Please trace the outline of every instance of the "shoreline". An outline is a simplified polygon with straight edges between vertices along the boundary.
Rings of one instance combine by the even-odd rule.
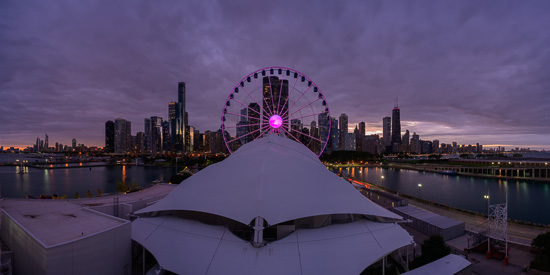
[[[446,170],[453,170],[458,168],[456,167],[467,168],[462,166],[440,165],[437,166],[433,165],[427,166],[407,165],[392,163],[388,165],[382,167],[385,168],[392,168],[410,170],[428,172],[436,173],[441,174],[440,172]],[[471,173],[457,172],[456,176],[467,176],[484,178],[488,178],[510,180],[520,180],[538,182],[550,182],[550,178],[525,177],[503,176],[491,175],[485,174]],[[489,168],[494,169],[494,167],[477,167],[480,168]],[[436,168],[440,168],[439,170]]]
[[[372,186],[380,190],[394,194],[408,200],[409,204],[443,216],[464,222],[466,231],[475,232],[479,232],[484,230],[488,230],[487,215],[464,209],[457,208],[439,203],[426,200],[407,194],[401,193],[397,193],[390,189],[355,178],[349,177],[355,180]],[[542,224],[538,225],[534,223],[508,219],[508,224],[509,242],[514,243],[519,245],[530,246],[532,240],[541,233],[550,232],[550,224]]]

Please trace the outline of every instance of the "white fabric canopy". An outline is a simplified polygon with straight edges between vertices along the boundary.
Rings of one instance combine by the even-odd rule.
[[[285,238],[260,248],[253,248],[251,244],[240,239],[223,227],[207,225],[197,222],[169,216],[150,218],[139,218],[132,223],[132,238],[150,251],[155,257],[161,267],[179,274],[358,274],[365,268],[395,250],[412,243],[412,237],[396,223],[380,223],[362,220],[346,224],[332,225],[316,229],[299,229]]]
[[[299,218],[328,214],[362,214],[397,219],[401,217],[375,204],[361,195],[353,186],[327,169],[311,151],[304,146],[290,139],[273,134],[246,144],[225,160],[206,168],[183,182],[161,201],[136,213],[143,213],[167,210],[188,210],[216,214],[247,224],[260,215],[271,225]]]

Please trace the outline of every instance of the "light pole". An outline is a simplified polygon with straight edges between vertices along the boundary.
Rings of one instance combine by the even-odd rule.
[[[419,194],[419,198],[421,198],[421,192],[422,184],[420,183],[418,183]]]
[[[381,186],[384,186],[384,182],[383,184],[384,180],[384,176],[381,176]]]
[[[489,259],[491,258],[490,243],[490,227],[487,235],[488,239],[487,241],[488,243],[487,254],[486,252],[487,259]],[[487,215],[487,219],[489,225],[489,218],[490,220],[489,213],[490,215],[489,210],[489,190],[487,195],[484,195],[484,199],[486,199],[487,203],[486,202]]]

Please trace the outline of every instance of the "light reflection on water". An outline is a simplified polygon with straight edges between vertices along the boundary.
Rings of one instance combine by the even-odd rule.
[[[77,191],[81,196],[90,190],[95,196],[98,188],[101,189],[103,194],[112,193],[116,192],[116,184],[123,180],[130,184],[136,184],[142,187],[147,187],[152,185],[152,181],[159,179],[164,182],[168,182],[176,168],[164,167],[122,166],[110,166],[73,168],[45,169],[28,168],[28,173],[24,174],[19,174],[11,167],[0,167],[0,189],[2,197],[15,198],[23,198],[27,195],[39,196],[44,193],[49,195],[56,194],[60,196],[66,195],[71,199]]]
[[[550,199],[550,182],[543,182],[511,180],[464,176],[443,175],[438,173],[389,168],[371,167],[369,168],[362,168],[362,172],[358,172],[359,168],[352,170],[348,169],[349,175],[367,182],[383,186],[400,193],[405,193],[417,197],[421,194],[422,198],[447,205],[480,213],[486,213],[486,202],[483,197],[489,191],[491,204],[504,203],[508,191],[509,213],[509,218],[537,223],[550,224]],[[421,191],[417,185],[422,184]]]

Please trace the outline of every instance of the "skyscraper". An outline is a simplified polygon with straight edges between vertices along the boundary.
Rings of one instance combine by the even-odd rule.
[[[363,142],[365,138],[366,130],[366,126],[365,122],[360,122],[358,125],[358,130],[356,136],[356,151],[363,151]],[[357,127],[356,128],[357,130]]]
[[[354,141],[355,147],[353,150],[357,151],[361,151],[361,147],[362,143],[361,143],[363,135],[362,137],[359,133],[359,130],[357,124],[356,126],[353,133],[354,137]]]
[[[331,122],[330,141],[330,146],[333,152],[334,151],[338,151],[339,145],[339,136],[338,121],[336,118],[332,117],[331,118]]]
[[[135,140],[133,146],[135,152],[140,153],[144,153],[145,151],[145,136],[144,132],[137,132],[135,137],[134,140]]]
[[[329,122],[330,118],[327,113],[328,112],[324,112],[318,115],[318,121],[319,127],[318,125],[319,131],[318,129],[319,133],[320,140],[325,141],[323,142],[328,142],[329,137],[327,137],[327,136],[329,129]],[[324,146],[324,145],[325,144],[321,145]],[[326,145],[329,146],[331,145]]]
[[[131,142],[131,123],[126,120],[118,117],[115,121],[115,136],[114,145],[115,153],[125,153],[130,150]],[[76,139],[73,139],[73,147],[77,146],[76,145]]]
[[[185,145],[186,143],[186,152],[193,153],[195,150],[194,145],[195,137],[194,139],[195,128],[192,126],[187,126],[185,134],[186,138]]]
[[[409,152],[410,149],[409,146],[410,133],[409,130],[406,130],[405,134],[403,136],[402,140],[402,144],[404,148],[403,149],[404,152]]]
[[[364,122],[360,122],[359,125],[359,135],[364,136],[365,136],[366,132],[366,123]]]
[[[239,120],[236,124],[236,137],[241,137],[240,140],[241,144],[244,144],[248,142],[248,135],[247,137],[248,129],[248,110],[247,108],[243,108],[242,110],[241,108],[240,115],[241,115]]]
[[[162,125],[162,117],[154,116],[152,116],[150,120],[151,120],[151,153],[156,154],[162,151],[162,133],[161,129]]]
[[[47,134],[45,134],[45,138],[44,147],[45,151],[48,151],[49,145],[49,139]]]
[[[178,101],[176,107],[174,127],[175,129],[175,150],[180,152],[184,152],[186,148],[185,142],[185,138],[187,126],[187,122],[188,122],[185,102],[186,94],[186,87],[185,82],[178,82]]]
[[[437,154],[439,154],[439,140],[434,140],[432,143],[432,153]]]
[[[151,123],[151,119],[149,118],[145,118],[144,121],[144,142],[145,152],[150,153],[152,152],[152,139],[151,128],[152,130]]]
[[[280,115],[283,119],[283,124],[281,127],[286,130],[288,130],[289,122],[288,117],[289,115],[288,110],[289,106],[287,102],[288,98],[288,80],[280,80],[277,76],[273,76],[267,77],[263,77],[263,87],[262,91],[264,100],[262,105],[263,109],[263,115],[265,120],[265,118],[269,119],[271,115],[269,114],[276,114]]]
[[[176,151],[176,147],[175,145],[177,141],[177,127],[178,127],[176,119],[176,114],[178,106],[178,102],[170,102],[168,105],[168,119],[170,130],[170,145],[171,151]]]
[[[107,153],[114,153],[114,149],[115,131],[115,125],[113,121],[110,120],[105,123],[105,145],[104,152]]]
[[[339,150],[345,150],[346,146],[346,142],[348,131],[348,116],[344,113],[340,115],[339,120]]]
[[[383,120],[383,136],[382,140],[383,146],[390,146],[391,142],[391,118],[389,117],[384,117]]]
[[[421,145],[419,135],[416,134],[416,132],[414,132],[411,139],[410,140],[410,149],[411,153],[414,153],[419,154],[421,151]]]
[[[300,119],[293,119],[292,118],[290,127],[291,129],[290,134],[300,140],[302,131],[302,123]]]
[[[162,121],[162,149],[165,153],[171,151],[171,142],[170,129],[170,125],[169,121]]]
[[[397,100],[394,109],[393,107],[392,114],[392,123],[391,127],[392,131],[391,136],[391,143],[392,147],[398,147],[401,143],[401,137],[400,116],[400,110],[398,107]],[[393,152],[397,152],[396,148],[394,148]]]
[[[240,121],[245,122],[247,122],[248,110],[247,108],[244,108],[240,110]]]
[[[256,103],[250,103],[248,106],[249,109],[253,110],[252,112],[248,111],[248,131],[249,135],[247,137],[247,141],[251,141],[258,137],[260,133],[259,128],[260,130],[260,107],[261,106]]]

